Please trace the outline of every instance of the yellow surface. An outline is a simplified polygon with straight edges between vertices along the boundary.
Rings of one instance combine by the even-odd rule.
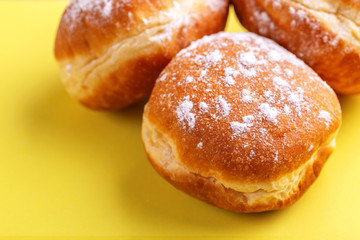
[[[0,1],[0,104],[1,108],[0,129],[0,236],[129,236],[146,236],[150,238],[157,236],[183,236],[204,237],[208,236],[233,238],[242,237],[249,239],[360,239],[360,225],[358,216],[360,212],[360,96],[341,97],[343,112],[343,125],[338,138],[338,147],[326,165],[318,180],[296,204],[284,210],[258,214],[237,214],[219,209],[192,198],[175,189],[156,174],[146,159],[140,136],[140,128],[143,103],[115,113],[95,112],[85,109],[67,95],[60,82],[56,63],[53,57],[53,43],[58,21],[67,1]],[[232,13],[230,31],[236,31],[240,29]]]

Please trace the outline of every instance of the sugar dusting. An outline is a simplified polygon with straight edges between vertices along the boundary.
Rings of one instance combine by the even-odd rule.
[[[271,105],[267,103],[264,103],[259,106],[259,107],[261,115],[263,115],[267,120],[272,122],[276,125],[278,121],[276,117],[277,117],[278,113],[279,115],[277,108],[269,106]]]
[[[235,121],[230,123],[231,128],[234,134],[234,135],[238,135],[242,133],[250,131],[251,124],[236,122]]]
[[[325,120],[325,123],[328,128],[331,121],[331,114],[328,112],[324,110],[320,110],[319,113],[318,118]]]
[[[152,42],[161,42],[170,38],[175,30],[183,26],[182,31],[187,31],[187,27],[194,25],[194,21],[199,21],[199,14],[204,14],[193,11],[193,5],[190,1],[176,0],[175,0],[164,3],[164,6],[168,4],[169,8],[165,8],[161,10],[153,12],[152,14],[141,14],[149,10],[141,8],[148,8],[152,5],[156,6],[156,4],[151,1],[144,1],[144,7],[140,6],[138,7],[140,14],[129,11],[127,14],[127,22],[131,23],[140,20],[145,25],[159,25],[159,22],[165,22],[168,24],[164,24],[164,31],[148,38]],[[133,8],[132,6],[137,1],[127,0],[71,0],[62,19],[67,29],[73,32],[78,24],[84,22],[95,26],[101,28],[103,23],[109,21],[114,12],[119,9]],[[207,0],[200,4],[209,8],[210,11],[217,13],[227,11],[227,1],[223,0]],[[131,25],[127,24],[124,29],[131,30]],[[123,24],[117,21],[116,26],[120,28]]]
[[[65,15],[64,16],[64,20],[69,27],[69,30],[73,30],[75,26],[76,23],[80,20],[81,20],[82,16],[86,16],[87,15],[83,13],[90,12],[92,12],[94,16],[99,16],[105,19],[110,17],[114,5],[113,0],[74,0],[70,2]]]
[[[161,82],[164,90],[171,88],[171,84],[176,84],[177,90],[187,92],[188,96],[184,98],[177,98],[176,95],[169,98],[164,97],[163,101],[166,105],[170,101],[175,110],[178,123],[185,131],[200,131],[204,126],[204,121],[211,123],[207,128],[217,128],[220,124],[227,127],[232,140],[247,139],[240,147],[254,154],[259,142],[268,148],[267,159],[271,158],[274,164],[283,161],[282,152],[273,148],[279,139],[273,135],[275,129],[281,129],[288,124],[294,129],[310,129],[314,121],[323,121],[328,128],[332,121],[330,114],[324,110],[318,110],[319,106],[307,97],[307,92],[317,90],[307,87],[308,83],[317,82],[318,86],[324,88],[322,80],[301,61],[272,41],[251,33],[241,34],[217,33],[192,43],[190,47],[181,51],[176,57],[186,61],[184,66],[180,60],[175,69],[181,69],[181,71],[168,74],[165,80]],[[199,144],[194,146],[200,149],[206,149],[208,140],[199,137]],[[300,81],[295,78],[299,74],[308,74],[308,81]],[[291,145],[293,140],[286,139],[286,132],[281,144],[285,146]],[[308,118],[310,112],[318,112],[318,118]],[[210,50],[197,50],[203,46]],[[182,78],[176,78],[177,74],[181,74]],[[253,157],[248,156],[250,162]],[[260,158],[266,156],[256,156]]]
[[[187,76],[186,81],[186,83],[190,83],[194,81],[194,78],[190,76]]]
[[[185,100],[180,103],[176,110],[177,117],[179,121],[179,123],[181,123],[183,127],[188,127],[191,129],[195,127],[195,114],[191,112],[193,108],[193,102],[188,100],[189,98],[190,97],[186,97]]]
[[[338,3],[329,3],[329,1],[323,1],[311,3],[311,1],[288,1],[280,0],[264,1],[260,4],[253,0],[245,1],[248,9],[252,9],[252,14],[248,17],[253,27],[257,28],[260,34],[273,39],[284,44],[291,38],[293,39],[292,43],[287,45],[291,51],[301,58],[313,60],[308,60],[309,65],[315,66],[317,62],[312,55],[316,54],[317,56],[328,55],[330,50],[338,51],[337,47],[341,38],[348,38],[350,33],[348,27],[342,27],[348,24],[343,22],[350,22],[355,20],[348,19],[346,14],[340,14],[342,11]],[[298,33],[305,30],[310,33],[311,39],[305,40],[300,37],[294,39],[294,32]],[[284,19],[292,19],[284,21],[279,24],[277,13],[280,6]],[[278,58],[270,52],[271,58]],[[319,5],[315,7],[309,7],[315,4]],[[326,27],[326,31],[320,30]]]
[[[249,103],[255,100],[251,95],[251,92],[247,89],[243,89],[242,92],[242,102],[247,103]]]
[[[218,108],[220,112],[221,112],[223,116],[225,116],[229,115],[230,109],[231,109],[230,106],[227,102],[223,97],[224,96],[219,95],[218,98],[219,103]]]
[[[219,10],[220,9],[226,9],[227,3],[226,1],[220,0],[207,0],[205,4],[206,4],[206,5],[211,11],[215,12]]]
[[[278,76],[276,76],[272,78],[273,81],[275,85],[279,86],[288,87],[289,87],[289,83],[282,78]]]
[[[225,82],[230,85],[236,84],[235,83],[234,77],[235,79],[240,73],[239,71],[234,69],[230,67],[226,67],[228,68],[225,68]]]
[[[199,109],[204,112],[207,112],[209,108],[207,104],[204,102],[200,102],[199,105]]]
[[[239,59],[241,63],[247,66],[251,65],[255,65],[257,61],[256,56],[255,58],[254,52],[250,51],[249,52],[241,53],[240,55],[240,59]]]
[[[206,57],[205,61],[209,62],[211,64],[215,64],[220,61],[221,61],[223,57],[219,50],[215,50],[215,51],[209,53]]]

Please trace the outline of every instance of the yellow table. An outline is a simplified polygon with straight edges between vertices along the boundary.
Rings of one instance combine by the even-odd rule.
[[[120,112],[95,112],[85,109],[67,95],[60,81],[57,66],[53,56],[53,44],[58,22],[67,2],[63,1],[0,1],[0,110],[0,236],[121,236],[127,239],[147,238],[177,236],[186,236],[198,239],[212,236],[221,239],[230,239],[238,237],[249,239],[360,239],[360,173],[360,96],[340,97],[343,113],[343,125],[338,138],[338,147],[326,165],[317,181],[296,204],[284,210],[257,214],[238,214],[219,209],[192,198],[175,189],[154,172],[145,156],[140,136],[140,128],[143,102]],[[232,13],[228,31],[239,31],[240,27]]]

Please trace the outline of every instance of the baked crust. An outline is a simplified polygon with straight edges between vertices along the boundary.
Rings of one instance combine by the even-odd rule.
[[[156,79],[160,72],[177,52],[189,45],[191,41],[198,39],[205,35],[217,32],[224,29],[228,11],[228,0],[203,0],[194,2],[189,0],[155,0],[147,1],[133,0],[129,1],[121,0],[99,0],[93,1],[75,0],[70,3],[64,13],[59,26],[55,43],[55,55],[60,67],[60,74],[63,82],[68,92],[86,106],[95,109],[119,109],[138,101],[149,95]],[[210,21],[214,17],[218,21]]]
[[[348,94],[360,93],[360,2],[353,0],[335,0],[331,1],[323,0],[274,0],[270,1],[262,0],[233,0],[236,12],[241,22],[248,30],[262,35],[271,38],[303,60],[310,66],[332,87],[339,93]]]
[[[330,141],[319,148],[310,159],[310,160],[298,169],[277,181],[286,182],[289,184],[283,189],[270,189],[264,190],[260,187],[256,190],[252,192],[242,192],[226,186],[213,177],[205,177],[198,173],[195,173],[180,164],[180,160],[176,159],[176,147],[170,144],[173,142],[157,129],[144,116],[142,130],[142,136],[148,159],[156,171],[169,182],[178,189],[192,196],[215,206],[225,209],[237,212],[260,212],[280,209],[290,206],[298,200],[318,177],[323,166],[335,147],[335,135]],[[290,180],[294,174],[300,177],[294,182]]]
[[[341,112],[339,103],[335,94],[330,87],[304,63],[272,41],[250,33],[231,34],[219,33],[194,42],[191,46],[181,51],[164,70],[157,81],[144,112],[142,134],[145,148],[150,160],[157,171],[175,186],[191,195],[220,207],[241,212],[264,211],[288,206],[298,199],[317,177],[320,170],[334,147],[334,139],[341,123]]]

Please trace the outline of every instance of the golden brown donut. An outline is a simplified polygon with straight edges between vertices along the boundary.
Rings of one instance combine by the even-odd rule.
[[[157,77],[161,71],[175,54],[183,48],[189,45],[191,41],[198,39],[205,35],[223,30],[225,25],[228,11],[228,0],[202,0],[196,1],[182,0],[73,0],[67,7],[62,17],[57,33],[55,45],[55,55],[60,67],[61,78],[68,92],[84,105],[93,109],[119,109],[140,100],[149,95]]]
[[[270,38],[274,40],[295,54],[311,67],[332,87],[339,93],[348,94],[360,93],[360,1],[354,0],[269,0],[232,0],[241,23],[249,30]]]
[[[341,123],[341,110],[336,94],[314,71],[295,56],[272,41],[252,33],[218,33],[198,40],[182,51],[171,61],[158,78],[143,115],[142,136],[146,152],[151,163],[160,174],[177,188],[199,199],[222,208],[240,212],[257,212],[283,208],[295,202],[317,178],[325,162],[335,147],[335,137]]]

